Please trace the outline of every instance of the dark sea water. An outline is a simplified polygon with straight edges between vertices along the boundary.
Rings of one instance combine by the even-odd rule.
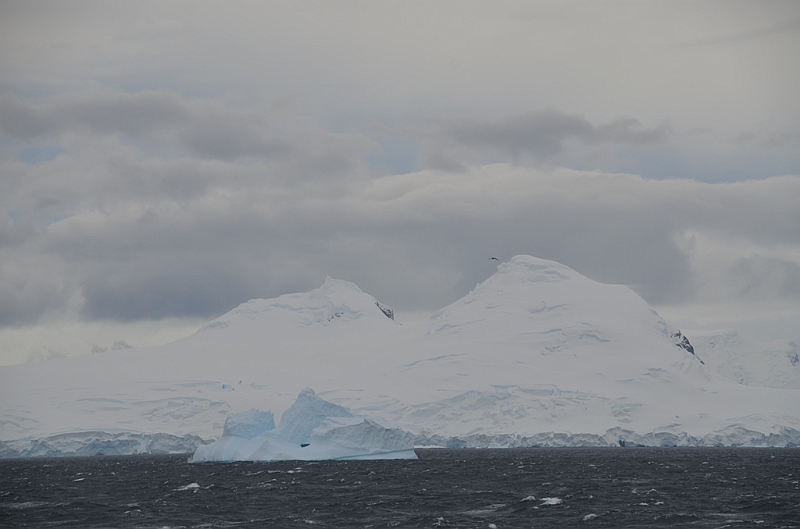
[[[491,450],[418,450],[419,460],[202,464],[188,464],[186,456],[141,456],[21,460],[0,460],[0,527],[160,528],[165,527],[219,528],[234,527],[459,527],[463,528],[594,527],[669,527],[758,528],[800,527],[800,449],[732,449],[676,448],[534,449]]]

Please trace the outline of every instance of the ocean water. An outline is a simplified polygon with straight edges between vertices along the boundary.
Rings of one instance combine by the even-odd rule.
[[[535,449],[418,450],[419,460],[190,464],[185,456],[140,456],[20,460],[0,460],[0,527],[160,528],[295,527],[449,527],[466,528],[631,527],[800,528],[800,449],[669,448]]]

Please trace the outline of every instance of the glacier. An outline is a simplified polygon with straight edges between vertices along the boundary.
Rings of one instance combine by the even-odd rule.
[[[88,431],[58,434],[39,439],[30,438],[8,441],[0,441],[0,458],[43,457],[84,456],[105,456],[147,454],[181,454],[191,452],[204,442],[202,438],[192,435],[177,436],[163,433],[150,434],[126,432]]]
[[[192,462],[224,461],[256,461],[352,459],[356,460],[375,459],[416,459],[413,435],[400,429],[381,425],[378,420],[354,414],[345,408],[321,399],[311,388],[305,388],[298,396],[294,404],[283,414],[280,426],[275,428],[272,413],[255,410],[230,415],[226,421],[222,437],[211,443],[199,446],[193,454]]]
[[[393,311],[351,282],[328,278],[314,291],[251,300],[203,326],[195,334],[161,347],[105,351],[87,356],[0,367],[0,457],[110,453],[145,453],[193,452],[223,438],[227,420],[229,437],[252,440],[282,427],[269,428],[266,414],[247,418],[248,410],[268,409],[283,421],[304,388],[313,388],[320,399],[346,409],[355,416],[373,418],[376,425],[391,424],[411,435],[416,446],[512,447],[517,446],[800,446],[800,394],[793,378],[769,370],[770,387],[747,386],[728,379],[711,368],[718,363],[705,342],[672,328],[643,300],[626,286],[598,283],[561,264],[529,256],[517,256],[497,266],[497,272],[460,299],[419,323],[398,324]],[[793,349],[776,356],[793,368]]]

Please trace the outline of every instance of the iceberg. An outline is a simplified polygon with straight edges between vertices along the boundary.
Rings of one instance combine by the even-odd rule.
[[[280,426],[275,428],[272,412],[253,410],[228,416],[221,438],[209,444],[199,446],[192,457],[192,462],[226,461],[240,461],[314,460],[416,459],[412,435],[398,428],[392,428],[381,425],[376,420],[354,414],[345,408],[322,399],[309,387],[300,393],[295,402],[283,415]]]

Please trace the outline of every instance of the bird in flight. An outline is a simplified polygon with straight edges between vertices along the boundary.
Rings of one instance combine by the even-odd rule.
[[[499,262],[499,259],[495,257],[490,257],[489,261],[490,260],[494,260]]]

